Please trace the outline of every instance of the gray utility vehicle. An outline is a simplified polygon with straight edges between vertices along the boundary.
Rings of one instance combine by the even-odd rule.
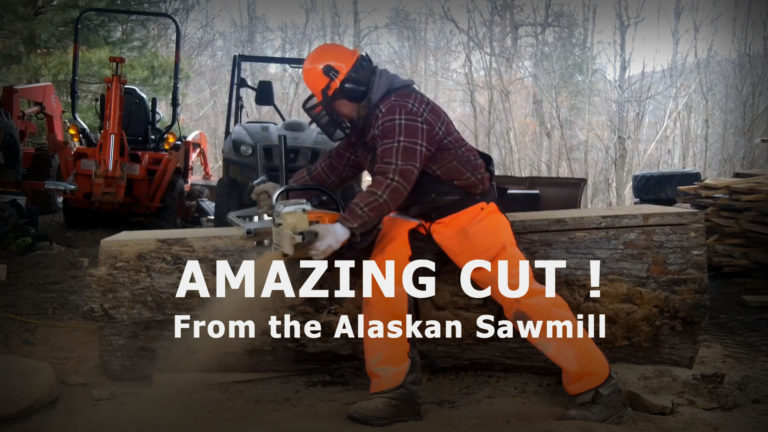
[[[216,186],[214,221],[216,226],[228,226],[227,213],[256,205],[250,198],[250,184],[265,175],[269,181],[285,184],[295,172],[306,166],[314,163],[336,145],[316,127],[301,119],[286,119],[275,102],[273,82],[268,80],[259,80],[255,88],[244,78],[243,65],[251,63],[265,64],[265,69],[277,65],[300,70],[304,58],[256,56],[238,54],[233,56],[223,151],[223,173]],[[246,101],[242,95],[253,91],[256,105],[274,108],[282,123],[257,120],[243,120],[243,114],[246,109]],[[359,181],[337,191],[345,201],[350,200],[359,189]]]

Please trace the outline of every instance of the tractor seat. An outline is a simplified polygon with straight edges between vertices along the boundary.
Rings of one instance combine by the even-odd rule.
[[[137,88],[132,86],[127,86],[124,88],[123,131],[125,132],[128,145],[131,150],[151,150],[154,144],[150,138],[151,134],[150,109],[147,97]]]

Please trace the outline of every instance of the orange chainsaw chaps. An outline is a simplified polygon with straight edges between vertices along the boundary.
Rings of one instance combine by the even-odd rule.
[[[518,299],[512,299],[502,296],[498,288],[497,261],[508,260],[508,286],[513,290],[519,283],[519,261],[526,259],[518,248],[509,222],[495,204],[480,203],[431,224],[430,230],[435,240],[457,266],[462,267],[474,258],[491,262],[491,271],[476,268],[471,277],[480,287],[491,286],[491,296],[503,307],[505,316],[511,321],[522,320],[544,321],[549,320],[570,321],[575,330],[576,320],[567,303],[558,294],[553,298],[546,298],[544,287],[535,281],[530,266],[528,267],[529,289],[526,295]],[[609,375],[609,363],[591,338],[529,338],[529,342],[561,368],[563,385],[567,393],[574,395],[587,391],[602,384]]]
[[[363,297],[363,313],[365,320],[364,352],[367,372],[371,380],[370,393],[376,393],[399,386],[405,378],[410,367],[409,350],[410,346],[405,334],[398,338],[369,338],[367,331],[369,320],[378,320],[384,323],[394,320],[404,322],[408,311],[408,296],[402,285],[402,275],[411,255],[408,232],[419,225],[419,221],[390,215],[383,218],[381,231],[378,237],[371,258],[384,273],[388,259],[395,262],[395,292],[392,298],[384,297],[379,286],[374,282],[372,289],[372,297]]]
[[[431,223],[391,215],[384,218],[372,256],[383,273],[387,259],[395,261],[395,298],[386,298],[374,283],[372,298],[363,298],[363,311],[367,325],[370,320],[379,320],[385,323],[392,320],[404,321],[408,312],[408,299],[401,282],[402,273],[411,256],[408,232],[417,227],[423,232],[429,231],[436,242],[455,264],[462,267],[471,260],[480,259],[492,262],[491,271],[476,269],[471,278],[482,287],[490,286],[493,298],[502,305],[506,317],[511,320],[570,320],[576,329],[575,318],[566,302],[560,297],[548,298],[544,297],[544,287],[536,282],[529,266],[530,287],[527,295],[519,299],[510,299],[501,295],[498,289],[497,261],[508,260],[508,284],[511,289],[518,286],[518,260],[526,260],[518,248],[508,220],[494,204],[481,203]],[[602,385],[609,373],[609,364],[599,349],[590,338],[540,338],[528,338],[535,347],[561,368],[564,389],[572,396]],[[409,343],[405,335],[399,338],[369,338],[366,331],[364,342],[366,366],[371,382],[370,392],[374,393],[397,387],[403,382],[410,366]]]

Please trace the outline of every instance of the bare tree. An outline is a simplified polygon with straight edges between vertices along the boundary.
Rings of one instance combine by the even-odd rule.
[[[584,178],[590,179],[590,155],[591,137],[590,128],[593,88],[593,84],[595,45],[595,37],[597,10],[597,5],[585,1],[582,5],[582,22],[583,28],[582,33],[583,43],[587,48],[587,53],[586,72],[585,76],[586,82],[586,90],[584,93],[584,118],[582,127],[586,132],[581,134],[583,137],[583,145],[584,157],[583,162]],[[589,181],[587,185],[585,203],[590,206],[592,202],[592,191],[594,187],[594,182]]]
[[[615,202],[620,205],[627,202],[626,196],[628,173],[627,167],[628,151],[628,126],[629,106],[630,102],[628,92],[629,88],[630,68],[632,60],[632,50],[627,40],[632,30],[636,28],[643,21],[642,12],[644,5],[644,0],[634,11],[630,11],[628,0],[617,0],[615,4],[614,70],[616,90],[614,134],[615,138],[614,151],[614,180]]]
[[[185,66],[183,123],[218,133],[222,125],[227,72],[232,53],[303,56],[320,43],[334,41],[368,51],[378,64],[417,81],[419,88],[442,105],[473,144],[495,156],[499,173],[585,176],[588,180],[585,205],[625,204],[629,201],[630,175],[640,170],[694,167],[710,175],[729,175],[734,168],[766,165],[766,152],[753,140],[768,133],[768,61],[766,56],[768,17],[764,8],[757,0],[733,0],[732,16],[722,10],[709,12],[700,0],[676,0],[658,11],[660,28],[668,23],[669,55],[663,67],[635,57],[636,38],[648,14],[643,3],[615,0],[613,7],[613,40],[601,40],[599,13],[603,4],[592,0],[583,0],[578,6],[559,0],[532,1],[506,0],[401,3],[374,14],[374,4],[352,0],[301,0],[295,14],[281,20],[261,15],[257,2],[237,1],[237,9],[220,16],[202,0],[197,12],[184,19],[185,47],[195,61]],[[299,105],[306,92],[299,73],[269,70],[264,77],[275,81],[278,96],[287,115],[303,117]],[[716,35],[723,20],[732,18],[731,52],[718,51]],[[198,0],[173,0],[168,7],[195,5]]]
[[[699,131],[699,140],[701,149],[699,166],[706,177],[709,171],[710,161],[711,120],[713,115],[710,92],[713,87],[714,42],[718,31],[716,25],[717,21],[716,17],[711,18],[707,24],[702,16],[701,8],[698,1],[691,1],[688,6],[691,11],[693,38],[693,46],[694,66],[699,79],[697,96],[701,98],[702,110],[699,115],[703,131]],[[702,29],[706,24],[709,28],[709,39],[704,50],[700,50],[700,44],[702,37]]]

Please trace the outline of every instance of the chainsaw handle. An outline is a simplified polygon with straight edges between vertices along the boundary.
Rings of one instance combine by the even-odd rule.
[[[249,207],[246,208],[230,212],[227,215],[227,219],[229,223],[233,226],[241,227],[245,227],[248,223],[240,218],[245,217],[250,217],[256,216],[263,213],[263,212],[259,210],[259,207]]]
[[[317,240],[318,236],[318,232],[314,230],[310,229],[309,229],[302,231],[299,233],[301,237],[301,243],[305,245],[309,245],[313,243]]]
[[[316,185],[286,185],[276,191],[273,197],[273,206],[276,204],[282,194],[291,192],[302,191],[312,191],[319,192],[330,198],[334,203],[339,213],[344,213],[344,205],[338,196],[330,190],[322,186]]]
[[[267,175],[264,175],[251,182],[251,187],[255,187],[266,183],[269,181]]]

